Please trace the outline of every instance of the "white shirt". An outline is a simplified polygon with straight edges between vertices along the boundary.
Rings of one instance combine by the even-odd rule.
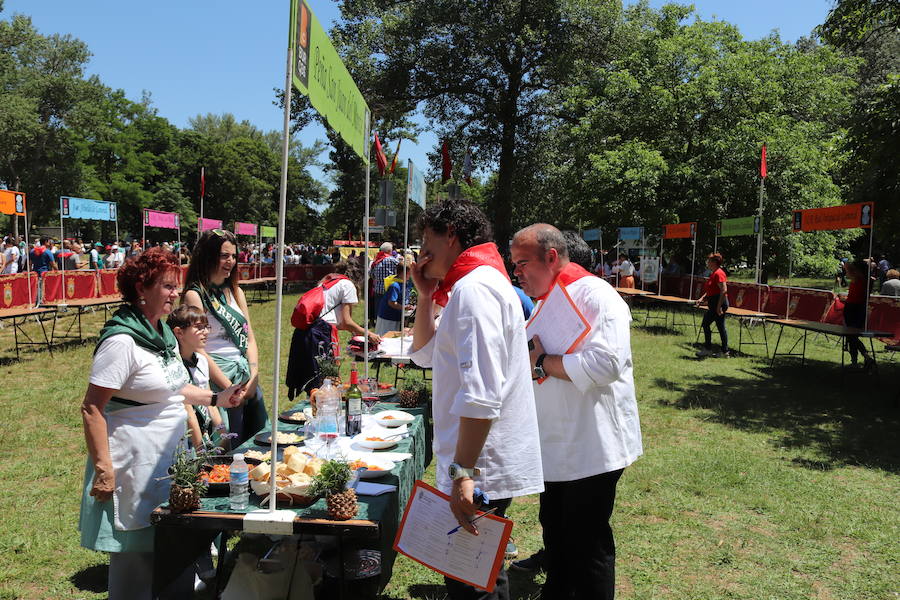
[[[455,456],[460,417],[492,420],[491,429],[476,465],[483,472],[474,478],[477,485],[494,500],[542,492],[543,484],[537,422],[531,382],[531,372],[521,302],[508,280],[493,267],[481,265],[456,282],[433,337],[426,345],[411,354],[411,358],[420,366],[433,368],[433,408],[434,430],[433,450],[437,460],[437,487],[448,494],[453,486],[447,471]]]
[[[90,268],[94,268],[95,266],[99,266],[100,255],[98,251],[92,248],[90,251],[90,265],[89,263]]]
[[[354,304],[358,303],[358,297],[356,288],[352,281],[348,279],[343,279],[334,284],[331,288],[324,291],[324,305],[320,317],[325,321],[334,325],[339,325],[340,313],[340,305],[345,304]]]
[[[571,481],[624,468],[636,460],[643,452],[633,376],[633,367],[630,343],[630,312],[628,306],[610,284],[598,277],[586,276],[565,287],[573,301],[591,325],[591,331],[573,352],[563,356],[563,367],[572,382],[550,376],[541,384],[534,383],[545,480],[551,482]]]
[[[1,274],[14,274],[18,272],[19,249],[15,246],[10,246],[4,250],[3,256],[4,254],[5,263]]]
[[[612,272],[617,273],[624,277],[633,276],[635,270],[633,264],[626,260],[613,267]]]

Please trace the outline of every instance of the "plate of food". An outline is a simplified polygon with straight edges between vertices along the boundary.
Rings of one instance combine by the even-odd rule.
[[[374,458],[368,458],[364,460],[358,459],[350,462],[349,465],[352,471],[365,466],[367,470],[360,474],[360,479],[373,479],[381,477],[388,474],[395,466],[394,462],[386,459]]]
[[[416,419],[412,414],[398,410],[380,411],[372,416],[378,424],[383,427],[397,427],[410,424]]]
[[[306,423],[307,419],[307,415],[302,409],[296,409],[283,412],[277,417],[279,421],[290,424],[298,424],[302,425]]]
[[[374,396],[380,398],[385,398],[393,396],[397,394],[398,392],[397,388],[392,385],[388,383],[377,383],[377,389],[364,392],[364,395],[369,395]]]
[[[363,448],[374,450],[385,449],[395,446],[399,441],[395,438],[387,438],[380,436],[361,433],[353,438],[353,443],[354,443]]]
[[[303,443],[304,435],[300,432],[294,432],[278,431],[276,434],[276,440],[279,446],[284,445],[290,445]],[[258,433],[254,438],[254,442],[259,445],[270,446],[272,442],[271,437],[271,432],[264,432]]]
[[[216,496],[225,495],[230,492],[230,468],[233,458],[232,456],[209,456],[201,467],[199,478],[207,483],[207,491],[206,496]]]

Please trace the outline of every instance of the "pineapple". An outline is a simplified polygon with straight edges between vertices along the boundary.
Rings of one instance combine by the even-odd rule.
[[[340,460],[329,460],[322,464],[321,471],[314,478],[309,492],[310,496],[325,496],[328,513],[333,520],[347,520],[353,518],[358,512],[357,498],[355,490],[346,488],[353,474],[347,462]]]
[[[170,469],[172,481],[169,498],[170,508],[175,512],[188,512],[200,508],[200,498],[207,490],[207,484],[199,476],[202,465],[209,455],[205,448],[193,454],[188,448],[186,442],[189,430],[179,443],[175,453],[174,462]]]
[[[422,402],[427,392],[426,385],[424,381],[420,379],[410,379],[405,382],[404,388],[399,394],[399,408],[415,408]]]

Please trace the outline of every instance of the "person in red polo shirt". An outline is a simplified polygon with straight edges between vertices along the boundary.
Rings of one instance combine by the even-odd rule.
[[[701,326],[704,332],[705,340],[704,348],[698,353],[698,357],[714,356],[711,346],[712,331],[711,324],[715,322],[720,335],[722,350],[721,356],[729,356],[727,332],[725,322],[725,314],[728,308],[727,291],[727,276],[721,267],[723,259],[720,253],[709,254],[707,261],[707,267],[711,273],[705,284],[703,294],[697,301],[698,306],[706,299],[708,309],[703,319]]]
[[[868,262],[860,259],[847,264],[847,275],[851,280],[844,306],[844,321],[846,326],[861,329],[865,328],[866,322],[866,307],[870,286],[871,270]],[[864,360],[864,368],[868,370],[875,362],[869,355],[864,345],[857,336],[847,336],[847,343],[851,358],[851,367],[858,367],[858,354],[862,353]]]

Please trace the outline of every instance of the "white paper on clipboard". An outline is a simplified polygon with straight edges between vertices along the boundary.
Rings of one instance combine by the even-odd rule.
[[[487,591],[493,591],[498,573],[503,563],[505,550],[512,528],[512,522],[494,515],[488,515],[477,521],[478,537],[462,529],[452,534],[447,534],[459,524],[450,509],[448,496],[421,481],[416,481],[411,497],[407,504],[394,544],[395,549],[423,565],[449,577]]]
[[[541,302],[535,315],[531,318],[526,326],[528,340],[536,335],[540,337],[540,341],[546,353],[552,355],[560,355],[570,353],[577,345],[591,330],[591,325],[575,305],[562,283],[557,282],[553,287],[547,297]]]

